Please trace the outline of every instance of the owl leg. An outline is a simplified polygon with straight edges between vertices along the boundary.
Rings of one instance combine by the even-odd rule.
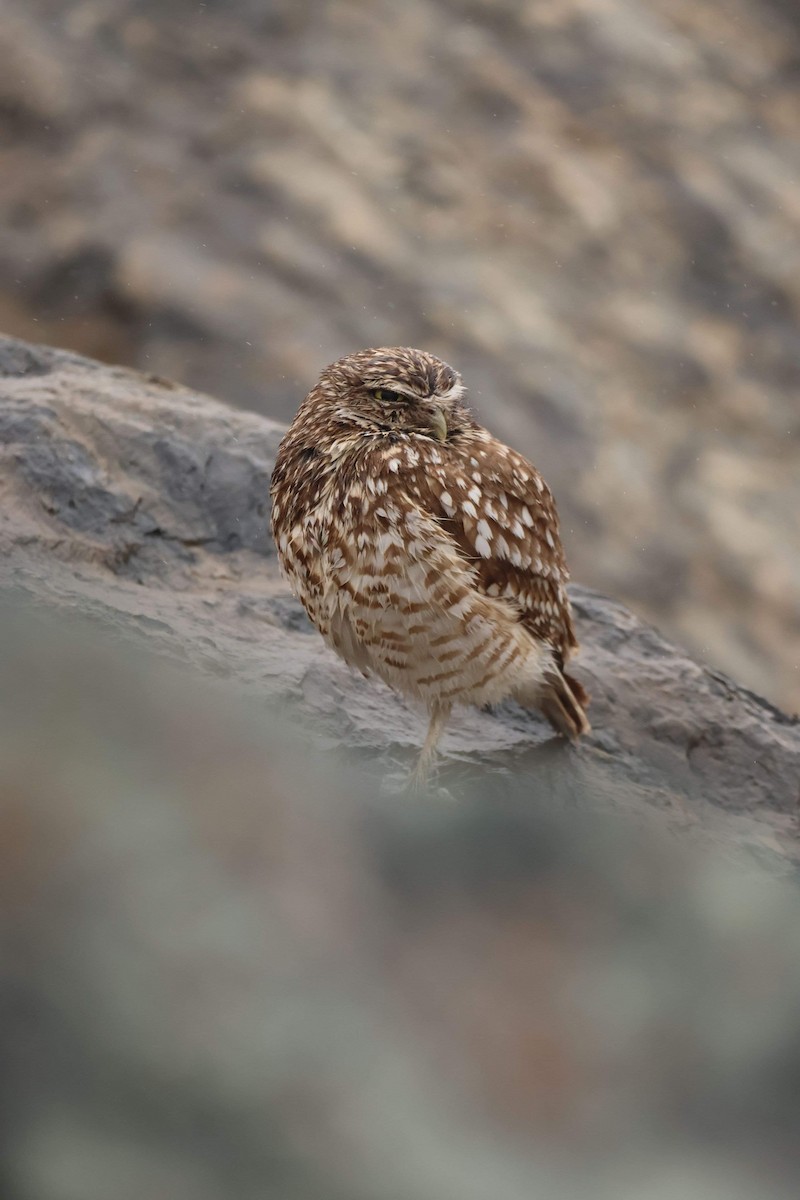
[[[452,711],[452,704],[438,704],[431,707],[429,711],[430,721],[425,741],[410,780],[412,788],[419,788],[425,785],[429,777],[431,764],[435,754],[436,748]]]

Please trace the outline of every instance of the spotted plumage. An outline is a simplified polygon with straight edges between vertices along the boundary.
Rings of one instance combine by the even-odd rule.
[[[563,669],[577,645],[566,587],[568,577],[552,494],[535,468],[522,456],[497,440],[469,415],[460,376],[447,364],[418,349],[365,349],[328,366],[302,405],[280,446],[272,481],[272,529],[282,567],[317,630],[347,662],[425,704],[432,720],[416,773],[425,777],[438,739],[455,703],[486,705],[510,696],[542,710],[557,730],[574,739],[590,728],[582,707],[589,697]]]

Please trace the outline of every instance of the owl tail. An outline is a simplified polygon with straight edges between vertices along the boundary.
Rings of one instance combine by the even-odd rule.
[[[590,697],[583,685],[571,676],[556,669],[547,675],[543,683],[539,687],[535,696],[524,693],[516,695],[519,701],[537,708],[543,713],[555,730],[572,741],[577,741],[579,737],[591,731],[591,727],[583,707],[589,705]]]
[[[547,677],[538,706],[556,731],[573,741],[592,730],[584,710],[584,705],[588,705],[590,698],[584,687],[570,675],[559,671]]]

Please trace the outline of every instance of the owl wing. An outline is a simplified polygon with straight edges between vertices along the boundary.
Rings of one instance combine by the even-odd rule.
[[[553,645],[563,664],[578,646],[566,586],[569,577],[559,533],[554,497],[538,472],[525,458],[480,428],[457,435],[441,452],[433,451],[433,459],[423,477],[429,505],[474,571],[479,588],[488,595],[512,602],[519,610],[521,623],[533,634]]]

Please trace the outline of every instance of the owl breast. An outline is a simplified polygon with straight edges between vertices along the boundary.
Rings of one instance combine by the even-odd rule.
[[[426,703],[491,703],[512,691],[516,679],[530,678],[541,650],[519,623],[519,611],[507,601],[487,595],[476,586],[476,572],[439,520],[417,501],[423,487],[426,464],[411,443],[402,439],[387,446],[377,442],[339,458],[334,468],[323,459],[308,474],[302,498],[290,514],[272,514],[280,561],[309,617],[330,646],[351,665]]]

